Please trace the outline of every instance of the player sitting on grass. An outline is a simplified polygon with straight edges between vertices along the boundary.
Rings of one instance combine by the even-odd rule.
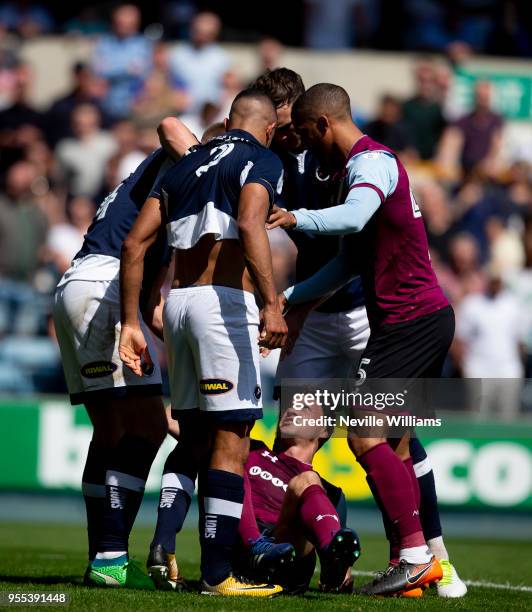
[[[287,593],[301,593],[307,590],[314,571],[317,551],[321,566],[319,589],[330,592],[349,592],[352,588],[351,567],[360,555],[360,544],[357,534],[345,525],[345,498],[341,490],[321,479],[311,466],[314,456],[329,435],[324,427],[296,426],[293,417],[315,418],[323,413],[319,406],[305,406],[301,411],[290,407],[282,414],[279,425],[278,452],[272,451],[263,442],[253,441],[246,467],[246,493],[239,531],[243,545],[249,552],[240,557],[243,561],[239,569],[244,575],[263,580],[272,580],[281,584]],[[267,538],[274,542],[290,542],[297,552],[295,562],[284,567],[281,563],[275,566],[281,570],[273,575],[265,574],[257,554],[257,544]]]

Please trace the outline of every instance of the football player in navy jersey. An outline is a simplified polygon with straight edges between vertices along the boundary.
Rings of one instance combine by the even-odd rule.
[[[274,349],[283,345],[287,329],[276,299],[269,244],[265,224],[269,209],[282,186],[282,166],[278,158],[268,150],[277,120],[274,106],[266,95],[255,90],[245,90],[235,98],[229,115],[227,133],[197,148],[168,171],[150,195],[122,248],[121,284],[123,312],[119,355],[136,375],[143,377],[143,364],[151,364],[151,355],[137,315],[145,254],[156,240],[162,226],[166,225],[169,244],[176,250],[174,280],[164,308],[164,335],[168,353],[172,406],[179,414],[181,448],[187,451],[191,465],[205,465],[199,475],[202,592],[229,596],[270,597],[283,591],[276,585],[251,585],[238,580],[232,573],[232,552],[236,541],[244,494],[243,472],[249,448],[249,432],[254,421],[262,416],[258,344]],[[181,475],[168,473],[167,477],[177,489],[183,486]],[[263,304],[261,322],[254,295],[256,288]],[[194,482],[195,474],[188,474],[188,481]]]
[[[86,235],[82,248],[58,284],[54,299],[53,315],[72,404],[84,404],[94,427],[83,476],[82,488],[86,506],[90,563],[85,579],[92,584],[153,589],[153,583],[127,558],[128,538],[140,504],[151,464],[167,430],[166,418],[162,402],[161,375],[157,361],[149,365],[141,379],[122,364],[118,354],[120,327],[119,272],[122,243],[155,182],[174,162],[164,149],[157,149],[102,202]],[[143,324],[162,338],[162,303],[160,288],[166,274],[170,251],[162,235],[147,253],[141,302]],[[196,140],[184,124],[174,121],[166,130],[167,137],[181,146],[190,146]],[[163,142],[166,150],[172,152],[172,146]]]
[[[296,343],[294,335],[289,337],[291,352],[283,351],[277,370],[276,378],[278,386],[282,379],[309,378],[339,378],[356,375],[360,357],[369,337],[369,327],[360,278],[356,278],[338,291],[329,299],[310,312],[297,309],[287,315],[289,323],[294,316],[305,317],[299,324],[290,327],[302,329]],[[312,210],[334,205],[342,200],[344,181],[320,167],[320,163],[310,150],[304,148],[300,138],[293,126],[291,116],[292,107],[297,98],[305,91],[302,79],[297,73],[287,68],[279,68],[265,73],[254,82],[253,86],[267,93],[272,99],[277,108],[278,124],[272,143],[272,150],[276,152],[283,163],[284,171],[283,191],[275,203],[289,210],[302,207]],[[338,236],[317,236],[308,232],[289,232],[289,236],[297,247],[296,274],[297,282],[307,279],[338,254],[340,242]]]

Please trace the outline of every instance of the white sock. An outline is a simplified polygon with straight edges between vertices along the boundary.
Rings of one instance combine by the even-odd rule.
[[[440,537],[433,538],[427,541],[430,550],[438,560],[449,560],[448,552],[447,551],[442,536],[438,536]]]
[[[111,551],[109,552],[99,552],[97,553],[95,558],[97,559],[110,560],[115,559],[121,556],[126,555],[127,555],[127,551]]]
[[[421,546],[406,548],[400,550],[399,555],[400,560],[404,560],[410,563],[416,564],[427,563],[432,558],[432,554],[426,545]]]

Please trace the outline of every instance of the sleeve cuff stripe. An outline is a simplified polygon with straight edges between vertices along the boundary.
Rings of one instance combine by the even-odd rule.
[[[354,185],[350,186],[350,190],[351,190],[355,188],[365,187],[370,188],[376,191],[377,195],[378,194],[381,201],[381,205],[385,200],[386,199],[383,193],[380,188],[379,189],[376,185],[369,183],[359,183]]]

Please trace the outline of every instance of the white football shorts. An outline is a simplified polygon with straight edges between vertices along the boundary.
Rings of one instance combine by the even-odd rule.
[[[173,411],[200,409],[219,420],[232,421],[252,421],[262,417],[262,407],[258,340],[259,312],[253,294],[242,290],[221,286],[207,285],[174,289],[170,291],[165,305],[163,319],[164,334],[168,355],[168,365]]]
[[[136,375],[121,362],[118,350],[121,327],[120,322],[120,302],[119,281],[117,277],[111,280],[69,280],[59,284],[54,297],[53,316],[62,359],[64,372],[72,404],[78,404],[101,397],[123,397],[129,395],[162,395],[162,384],[161,373],[152,337],[146,326],[141,323],[154,365],[153,373],[140,377]]]
[[[291,353],[279,362],[276,375],[276,385],[280,385],[283,379],[322,379],[356,377],[359,361],[369,339],[370,331],[365,306],[360,306],[350,311],[335,313],[325,313],[313,311],[309,314]]]

